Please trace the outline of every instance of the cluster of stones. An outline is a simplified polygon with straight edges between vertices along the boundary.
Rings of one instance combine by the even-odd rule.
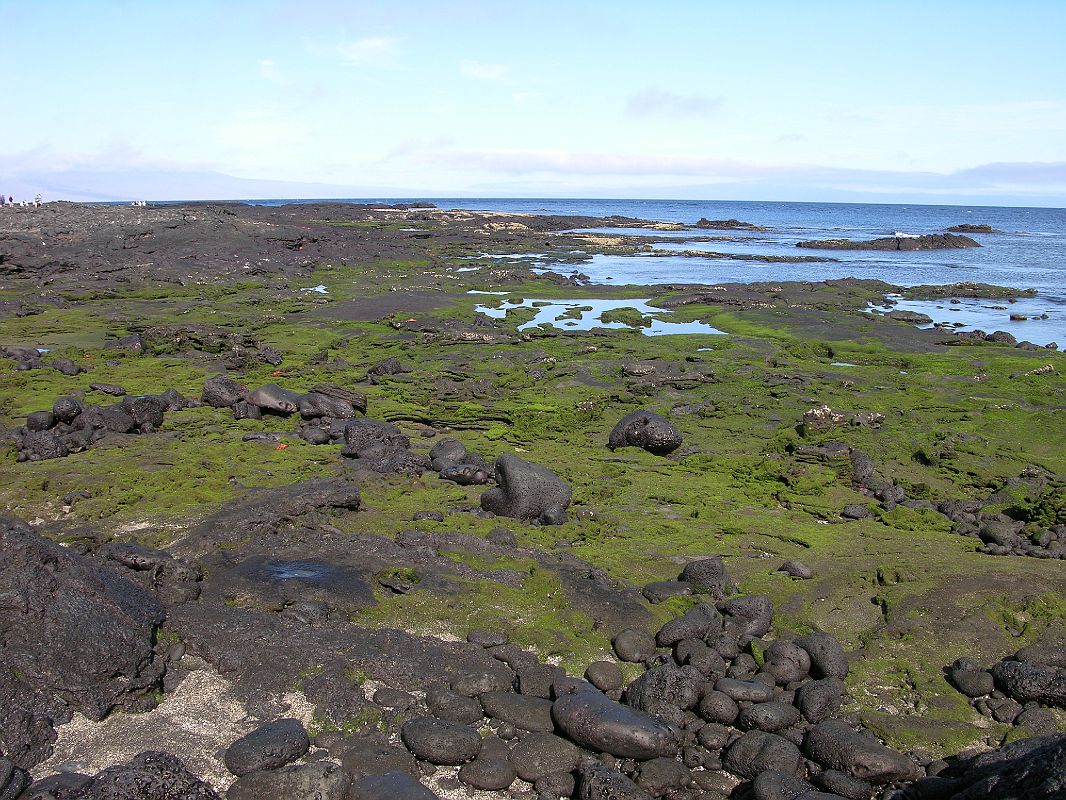
[[[818,633],[792,640],[762,641],[772,625],[772,607],[767,597],[751,596],[701,603],[654,634],[635,629],[623,631],[613,641],[618,659],[644,668],[627,686],[620,663],[612,661],[593,662],[580,680],[509,643],[504,635],[481,631],[468,637],[510,668],[513,678],[490,672],[456,675],[447,686],[430,687],[423,701],[407,695],[408,716],[398,728],[398,741],[374,732],[347,738],[328,733],[314,740],[340,762],[341,770],[314,765],[283,767],[307,751],[310,741],[295,720],[274,722],[237,742],[226,753],[225,763],[239,778],[227,794],[230,798],[272,796],[302,769],[301,781],[314,774],[321,796],[408,800],[437,797],[417,779],[445,768],[459,769],[443,782],[496,792],[531,783],[534,797],[541,799],[628,800],[722,798],[748,780],[758,800],[822,791],[823,797],[870,797],[875,786],[918,778],[922,773],[917,763],[834,717],[841,705],[848,666],[844,651],[834,637]],[[686,576],[714,596],[725,593],[730,582],[718,558],[692,563]]]
[[[1025,340],[1020,341],[1011,333],[1001,330],[990,333],[978,329],[971,331],[958,331],[953,339],[949,340],[943,343],[957,345],[986,343],[1004,345],[1027,351],[1058,350],[1058,345],[1055,341],[1041,346]]]
[[[20,371],[49,368],[53,369],[65,375],[72,376],[85,372],[85,368],[81,365],[68,358],[56,358],[46,362],[44,360],[45,351],[34,347],[5,346],[0,348],[0,357],[13,360],[15,364],[14,369]]]
[[[29,413],[24,425],[14,430],[11,435],[18,452],[18,461],[34,461],[62,457],[88,449],[109,434],[143,434],[153,431],[162,425],[166,411],[181,410],[197,403],[182,396],[176,389],[169,389],[160,395],[126,396],[118,403],[104,406],[91,405],[70,396],[58,397],[51,409]],[[107,395],[122,392],[121,388],[100,383],[96,389]]]
[[[1018,500],[1011,494],[1011,489],[1022,489],[1031,498],[1042,498],[1062,491],[1062,484],[1053,475],[1037,467],[1027,467],[1019,477],[1008,479],[1003,487],[982,500],[949,499],[938,502],[922,499],[908,499],[904,486],[878,477],[876,464],[866,453],[840,442],[831,441],[818,445],[802,445],[793,452],[798,459],[847,464],[855,488],[880,502],[886,512],[900,505],[914,509],[935,511],[952,520],[954,533],[980,540],[979,551],[991,555],[1024,555],[1048,559],[1066,558],[1066,525],[1056,524],[1046,526],[1013,517],[999,509]],[[817,420],[820,433],[846,423],[847,417],[826,407],[809,411],[804,416],[803,425],[805,429],[810,421]],[[841,510],[843,520],[873,519],[877,516],[866,504],[850,504]]]
[[[1026,555],[1039,558],[1061,559],[1066,557],[1066,525],[1054,524],[1047,526],[1014,518],[998,511],[986,511],[985,508],[1014,502],[1010,489],[1023,489],[1032,497],[1053,496],[1062,492],[1062,483],[1043,470],[1031,467],[1023,471],[1020,477],[1008,479],[1002,488],[982,501],[970,501],[958,500],[942,502],[935,508],[954,522],[954,533],[981,540],[980,551],[992,555]]]
[[[1024,648],[989,669],[982,669],[975,660],[966,658],[958,659],[948,669],[948,679],[957,689],[971,699],[971,703],[978,712],[998,722],[1013,725],[1034,736],[1053,734],[1056,730],[1056,719],[1051,707],[1066,708],[1066,646],[1039,644]]]

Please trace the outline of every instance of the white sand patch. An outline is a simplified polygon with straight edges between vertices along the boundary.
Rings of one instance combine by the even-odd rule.
[[[123,763],[145,750],[160,750],[179,756],[190,771],[223,793],[234,779],[221,760],[225,748],[257,726],[232,691],[230,682],[208,667],[191,672],[153,711],[137,714],[115,712],[101,722],[94,723],[78,713],[69,724],[59,727],[53,756],[34,770],[34,777],[39,778],[65,771],[76,771],[92,774],[108,767]],[[304,697],[288,696],[284,698],[291,703],[293,716],[309,715],[313,708]]]

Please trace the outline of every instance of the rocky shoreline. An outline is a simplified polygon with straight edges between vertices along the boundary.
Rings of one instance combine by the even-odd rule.
[[[0,215],[0,368],[5,443],[0,575],[0,800],[291,798],[406,800],[459,797],[606,800],[1058,797],[1066,785],[1066,475],[1061,354],[1002,338],[915,328],[916,318],[865,313],[900,288],[865,280],[713,286],[600,287],[484,253],[556,253],[569,259],[605,248],[573,227],[654,227],[654,220],[560,218],[328,203],[271,208],[218,204],[129,208],[57,204]],[[622,329],[518,328],[532,308],[495,320],[474,311],[482,292],[510,298],[646,298],[681,321],[704,321],[726,335],[646,336],[642,315],[613,311]],[[1004,296],[1003,288],[916,287],[917,295]],[[757,230],[746,222],[698,220],[693,229]]]

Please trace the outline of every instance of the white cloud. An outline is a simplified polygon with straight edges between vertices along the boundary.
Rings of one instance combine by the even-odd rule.
[[[712,97],[696,94],[679,94],[667,90],[648,88],[629,96],[626,105],[627,114],[636,117],[701,117],[714,116],[721,112],[725,100],[721,97]]]
[[[504,80],[510,71],[508,65],[487,63],[470,60],[464,60],[460,66],[460,74],[464,77],[476,80],[494,82],[498,82]]]
[[[338,45],[336,51],[342,61],[351,66],[366,66],[387,68],[395,66],[398,45],[400,40],[394,37],[369,37]]]

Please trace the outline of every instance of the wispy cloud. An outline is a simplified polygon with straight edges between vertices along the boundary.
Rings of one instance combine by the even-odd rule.
[[[713,97],[697,94],[680,94],[658,88],[648,88],[630,95],[626,104],[626,111],[630,116],[639,117],[704,117],[715,116],[721,112],[725,102],[723,97]]]
[[[460,73],[463,77],[476,80],[492,82],[498,82],[504,80],[510,71],[508,65],[481,62],[473,60],[464,60],[460,65]]]
[[[368,37],[337,45],[336,53],[344,63],[353,66],[366,66],[386,68],[396,66],[397,49],[400,39],[393,37]]]

